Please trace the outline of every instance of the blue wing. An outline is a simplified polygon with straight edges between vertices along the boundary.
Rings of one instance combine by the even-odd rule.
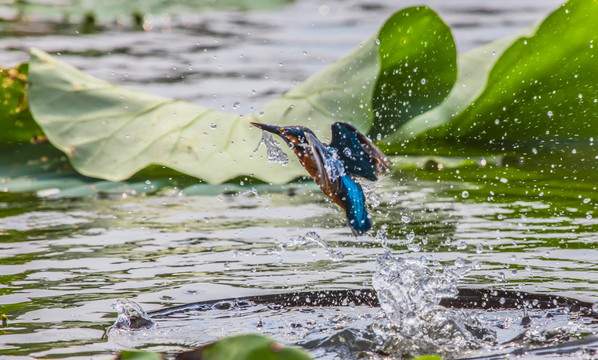
[[[368,231],[372,225],[367,213],[365,205],[365,197],[361,186],[354,181],[350,176],[346,174],[344,164],[339,158],[336,149],[330,149],[325,146],[312,134],[306,134],[306,138],[311,147],[313,158],[318,169],[318,176],[315,180],[325,193],[339,204],[345,211],[347,222],[355,236],[361,235]]]
[[[339,159],[343,162],[346,172],[352,175],[361,177],[373,181],[377,180],[378,175],[387,171],[391,163],[381,150],[356,128],[350,124],[342,122],[336,122],[331,125],[332,131],[332,136],[329,146],[337,150]]]

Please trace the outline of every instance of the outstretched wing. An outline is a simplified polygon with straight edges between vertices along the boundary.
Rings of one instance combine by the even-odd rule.
[[[387,172],[391,162],[386,155],[363,134],[351,124],[342,122],[336,122],[332,124],[332,137],[329,146],[338,150],[338,156],[344,164],[346,172],[355,176],[359,176],[372,181],[376,181],[379,174]]]

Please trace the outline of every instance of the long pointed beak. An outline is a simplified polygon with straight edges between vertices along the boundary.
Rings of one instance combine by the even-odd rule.
[[[277,135],[282,136],[281,127],[277,125],[264,124],[262,123],[250,122],[250,124],[261,129],[272,133]]]

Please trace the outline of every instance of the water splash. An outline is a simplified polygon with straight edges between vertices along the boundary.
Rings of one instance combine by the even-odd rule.
[[[118,316],[112,328],[124,330],[147,329],[154,327],[155,325],[154,321],[149,316],[141,307],[138,303],[128,299],[117,299],[113,307],[117,310]]]
[[[345,171],[344,166],[337,153],[337,150],[333,148],[329,148],[330,157],[326,157],[324,160],[324,167],[329,177],[331,182],[333,182],[340,177],[345,176]]]
[[[444,266],[430,262],[425,256],[418,258],[402,258],[394,257],[388,251],[377,259],[377,268],[373,278],[373,284],[385,315],[385,321],[374,327],[374,331],[382,338],[381,351],[397,356],[411,357],[424,354],[435,353],[448,357],[464,351],[480,348],[483,343],[492,342],[494,334],[485,329],[476,313],[459,311],[439,306],[441,298],[456,296],[458,282],[469,270],[462,259],[457,260],[454,266]]]
[[[272,163],[277,162],[282,166],[286,166],[289,160],[287,155],[279,146],[279,144],[273,137],[270,133],[266,131],[262,131],[262,137],[259,144],[253,152],[257,152],[261,144],[263,144],[266,146],[267,156],[268,161]]]
[[[305,234],[296,237],[292,237],[288,240],[286,244],[281,244],[274,248],[268,249],[267,252],[269,254],[275,254],[280,255],[288,249],[291,249],[300,246],[311,244],[315,244],[321,247],[326,251],[326,255],[333,261],[340,261],[344,259],[344,254],[341,250],[335,249],[330,246],[327,241],[323,239],[320,235],[313,231],[310,231]]]

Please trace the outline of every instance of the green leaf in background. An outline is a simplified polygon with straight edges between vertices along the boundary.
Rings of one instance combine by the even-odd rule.
[[[245,119],[237,115],[221,113],[188,103],[152,95],[140,91],[117,86],[87,75],[39,50],[31,49],[29,102],[32,114],[52,144],[67,154],[74,168],[83,175],[115,181],[123,180],[151,164],[159,164],[201,178],[210,183],[219,183],[240,175],[252,174],[266,181],[285,182],[303,173],[299,166],[269,169],[273,166],[264,159],[253,155],[253,151],[260,140],[260,132],[249,125]]]
[[[272,339],[259,335],[241,335],[239,336],[229,337],[197,350],[187,353],[189,357],[183,357],[183,353],[176,358],[180,359],[224,360],[308,360],[312,359],[308,354],[301,350],[296,348],[284,347]]]
[[[593,148],[593,138],[598,136],[598,73],[595,68],[598,63],[598,32],[594,22],[598,15],[598,2],[591,0],[574,0],[561,6],[544,20],[533,35],[520,37],[513,41],[503,40],[463,56],[464,61],[459,64],[473,68],[476,57],[484,67],[493,63],[492,58],[497,58],[487,78],[482,76],[468,78],[461,87],[459,82],[447,100],[437,112],[413,119],[402,131],[386,139],[397,151],[399,143],[407,143],[407,152],[434,153],[445,155],[472,155],[492,153],[517,153],[531,156],[537,152],[549,152],[555,149],[584,149],[592,159],[596,152]],[[426,121],[432,116],[439,116],[441,125],[429,130]],[[477,96],[471,101],[462,102],[473,94]],[[489,52],[494,46],[496,53]],[[478,88],[484,89],[477,95]],[[474,91],[466,89],[473,86]]]
[[[381,73],[378,47],[374,37],[348,55],[315,74],[280,98],[266,105],[261,115],[253,114],[246,117],[222,113],[199,106],[117,86],[89,76],[38,49],[31,49],[29,103],[33,116],[53,145],[67,154],[73,167],[83,175],[114,181],[126,179],[147,166],[157,164],[200,178],[209,183],[219,183],[241,175],[250,175],[267,182],[282,183],[306,174],[297,161],[291,161],[287,167],[268,163],[264,157],[253,153],[260,140],[260,132],[248,124],[249,119],[261,122],[288,125],[306,125],[324,138],[329,133],[331,123],[339,120],[351,122],[366,133],[373,121],[372,96],[375,89],[396,78],[384,75],[379,82],[376,77]],[[420,44],[432,54],[445,53],[448,46],[439,40],[452,41],[449,30],[433,11],[424,7],[403,9],[383,27],[384,48],[397,47],[406,39],[415,44]],[[417,51],[418,57],[409,60],[411,66],[430,78],[431,86],[445,76],[433,77],[436,64],[427,60]],[[433,107],[440,99],[417,91],[410,100],[415,104],[422,104],[428,100]],[[394,68],[393,61],[405,61],[403,57],[386,56],[382,62],[387,70]],[[403,85],[421,83],[421,77],[400,77]],[[419,34],[422,26],[439,30]]]
[[[0,66],[0,129],[0,145],[28,142],[40,137],[43,133],[32,117],[28,107],[26,94],[25,90],[27,82],[28,65],[24,63],[16,67],[7,69]]]
[[[413,360],[443,360],[442,357],[441,357],[437,355],[425,355],[412,359]]]
[[[116,360],[163,360],[163,357],[157,353],[150,351],[129,350],[125,350],[120,353],[116,358]]]
[[[348,121],[365,133],[376,134],[391,131],[398,117],[412,116],[403,110],[403,102],[408,102],[407,110],[414,114],[436,106],[442,101],[452,86],[456,75],[456,51],[450,30],[434,11],[426,7],[412,7],[398,11],[387,20],[377,35],[367,41],[351,53],[312,76],[279,98],[268,104],[263,109],[264,117],[255,121],[288,125],[304,125],[310,127],[319,136],[329,136],[331,123],[335,121]],[[403,112],[400,116],[395,115],[396,111]],[[376,111],[379,119],[374,120]]]
[[[259,122],[286,125],[301,125],[308,126],[320,137],[330,135],[330,125],[335,121],[348,121],[366,133],[373,121],[371,99],[379,66],[377,46],[373,37],[348,55],[334,62],[322,70],[313,75],[280,97],[265,105],[262,111],[263,115],[254,115],[254,120]]]
[[[378,34],[379,54],[381,65],[372,99],[374,112],[376,118],[370,131],[371,135],[387,135],[393,132],[409,119],[427,111],[441,103],[449,93],[455,82],[457,75],[457,58],[456,47],[450,29],[434,11],[426,7],[406,8],[396,13],[386,22]],[[412,19],[413,15],[417,15],[417,22]]]
[[[520,35],[511,35],[472,50],[458,56],[457,63],[459,71],[455,85],[445,100],[438,106],[409,120],[390,135],[383,139],[379,146],[389,153],[431,154],[435,153],[434,148],[431,152],[428,148],[434,146],[439,146],[444,142],[448,143],[451,139],[442,139],[434,142],[429,136],[419,136],[428,130],[438,127],[451,121],[455,115],[463,110],[481,94],[487,83],[487,75],[498,58],[496,54],[500,54],[514,42]],[[526,32],[531,30],[527,28]]]

